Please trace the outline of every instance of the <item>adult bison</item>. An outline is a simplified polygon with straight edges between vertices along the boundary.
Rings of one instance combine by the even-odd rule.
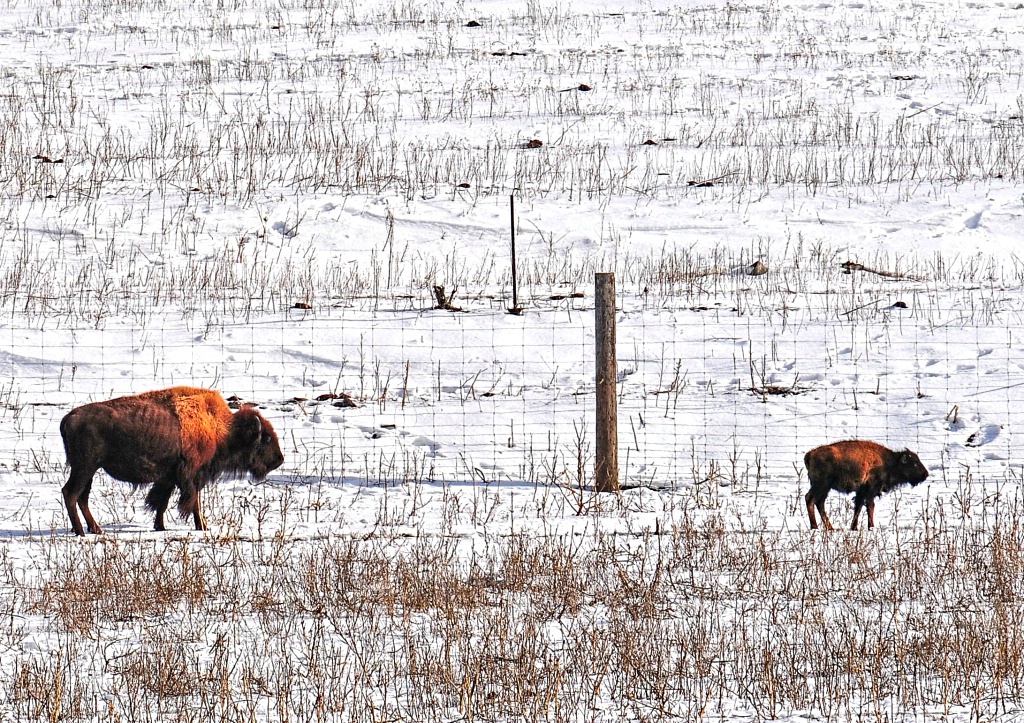
[[[834,529],[824,509],[824,501],[831,490],[846,493],[855,492],[855,507],[851,529],[856,530],[861,507],[867,507],[869,530],[875,526],[873,517],[875,498],[901,485],[908,484],[915,486],[927,479],[928,473],[917,454],[909,450],[894,451],[874,442],[853,440],[838,442],[818,447],[807,452],[804,459],[811,487],[805,498],[812,530],[818,527],[814,512],[815,506],[822,517],[825,529]]]
[[[140,486],[152,485],[146,497],[147,506],[155,512],[154,530],[164,531],[164,515],[174,489],[179,491],[178,510],[183,517],[191,512],[197,531],[206,529],[200,505],[200,490],[221,475],[243,476],[247,473],[260,480],[284,462],[278,439],[270,423],[253,408],[244,408],[233,414],[219,392],[189,387],[176,387],[87,404],[74,409],[61,420],[60,429],[70,470],[69,480],[61,490],[73,530],[78,535],[85,535],[78,513],[80,507],[90,533],[103,533],[90,511],[88,501],[95,472],[102,467],[111,477]]]

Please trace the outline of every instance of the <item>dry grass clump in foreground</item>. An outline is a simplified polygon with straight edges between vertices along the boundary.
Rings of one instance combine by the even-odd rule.
[[[0,686],[0,707],[6,720],[366,720],[657,720],[742,715],[764,720],[801,714],[829,720],[896,719],[910,714],[971,719],[1009,714],[1024,707],[1024,607],[1024,532],[1016,509],[972,523],[952,523],[935,504],[910,528],[859,534],[726,530],[720,518],[667,528],[665,534],[577,537],[484,534],[472,542],[455,536],[332,538],[312,540],[168,539],[105,539],[95,544],[40,538],[31,577],[5,561],[2,644],[11,674]]]

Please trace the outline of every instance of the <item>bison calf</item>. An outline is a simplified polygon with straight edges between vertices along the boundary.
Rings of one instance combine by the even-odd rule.
[[[278,439],[270,423],[255,410],[247,407],[233,414],[220,394],[214,391],[189,387],[177,387],[88,404],[71,410],[59,424],[71,475],[61,491],[75,535],[85,535],[78,511],[80,507],[90,533],[103,533],[90,511],[88,501],[95,472],[102,467],[111,477],[140,486],[152,485],[145,501],[155,513],[154,530],[164,530],[164,514],[174,489],[179,491],[178,509],[183,517],[191,512],[197,531],[206,529],[200,506],[200,490],[222,474],[240,476],[249,474],[260,480],[284,462]]]
[[[819,528],[814,513],[815,506],[821,516],[825,529],[832,530],[832,525],[825,511],[824,502],[831,490],[846,493],[855,492],[855,508],[851,529],[856,530],[861,507],[867,507],[869,529],[874,527],[874,499],[902,484],[916,485],[927,479],[929,473],[916,454],[910,450],[894,451],[871,441],[842,441],[811,449],[804,457],[811,488],[805,497],[811,528]]]

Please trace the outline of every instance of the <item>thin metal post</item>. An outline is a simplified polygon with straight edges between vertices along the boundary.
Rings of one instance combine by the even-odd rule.
[[[513,313],[519,313],[520,307],[518,301],[517,267],[516,254],[515,210],[514,194],[510,194],[510,220],[511,242],[512,287],[513,303],[512,309]]]

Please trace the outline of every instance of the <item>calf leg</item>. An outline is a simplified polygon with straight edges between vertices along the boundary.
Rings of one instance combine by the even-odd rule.
[[[818,495],[813,487],[805,496],[805,500],[812,530],[819,528],[815,517],[814,510],[816,507],[821,517],[824,529],[829,530],[834,529],[825,510],[824,501],[828,493],[827,487],[824,494]]]
[[[869,530],[874,528],[874,519],[873,515],[875,498],[867,495],[856,494],[855,501],[854,515],[851,530],[857,530],[859,516],[861,509],[867,507],[868,525]]]
[[[813,490],[805,494],[805,500],[810,523],[811,529],[818,529],[818,524],[814,512],[815,500]]]
[[[822,519],[825,530],[832,531],[834,528],[826,512],[823,498],[817,500],[817,509]]]

